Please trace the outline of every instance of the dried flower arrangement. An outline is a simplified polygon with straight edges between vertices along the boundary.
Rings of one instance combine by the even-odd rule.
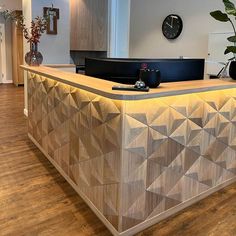
[[[24,36],[27,41],[28,42],[35,43],[39,43],[42,35],[46,30],[47,28],[47,19],[46,19],[43,17],[36,17],[31,23],[31,24],[30,28],[27,28],[23,21],[21,24],[21,28],[22,26]]]
[[[30,45],[30,51],[25,54],[25,60],[28,65],[33,66],[38,66],[42,63],[43,59],[43,58],[42,54],[38,51],[38,44],[43,33],[46,31],[48,22],[48,18],[46,17],[41,17],[37,16],[34,20],[31,21],[31,24],[29,28],[26,27],[25,20],[24,16],[16,12],[7,10],[3,10],[5,11],[0,12],[0,16],[2,15],[6,20],[10,20],[16,22],[17,25],[22,29],[24,37]]]
[[[34,20],[31,21],[31,26],[28,28],[26,27],[25,20],[24,16],[22,15],[17,14],[13,11],[7,10],[3,10],[5,11],[0,12],[0,16],[1,15],[7,20],[11,20],[17,22],[17,23],[22,29],[24,36],[27,41],[27,42],[34,43],[39,43],[42,35],[46,30],[47,29],[47,25],[48,19],[45,17],[41,17],[37,16]]]

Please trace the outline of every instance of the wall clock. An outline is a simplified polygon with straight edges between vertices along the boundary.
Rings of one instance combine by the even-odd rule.
[[[178,38],[182,31],[183,27],[183,22],[180,16],[173,14],[171,14],[167,16],[163,22],[162,27],[162,31],[164,36],[168,39],[174,39]]]

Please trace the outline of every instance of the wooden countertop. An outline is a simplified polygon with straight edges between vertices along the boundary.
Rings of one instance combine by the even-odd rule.
[[[95,93],[99,95],[113,99],[120,100],[137,100],[155,98],[159,97],[179,95],[186,94],[209,91],[220,90],[225,89],[236,88],[236,81],[228,80],[217,80],[219,79],[209,80],[190,81],[184,82],[161,83],[160,87],[153,89],[148,92],[119,91],[112,90],[112,85],[120,85],[114,82],[98,79],[91,77],[83,75],[68,72],[64,72],[54,68],[43,66],[37,67],[25,66],[21,66],[21,68],[27,71],[32,72],[63,83]]]

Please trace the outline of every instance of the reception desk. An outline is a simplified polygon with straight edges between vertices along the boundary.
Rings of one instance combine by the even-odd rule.
[[[116,83],[70,73],[47,67],[27,67],[22,68],[28,72],[28,133],[30,138],[72,186],[114,235],[132,235],[152,225],[236,181],[236,83],[218,80],[196,81],[161,84],[161,88],[151,89],[149,93],[137,92],[114,91],[110,88]]]

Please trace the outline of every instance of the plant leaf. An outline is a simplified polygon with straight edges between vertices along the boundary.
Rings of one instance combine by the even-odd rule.
[[[222,22],[228,22],[230,20],[227,14],[224,13],[219,10],[211,12],[210,11],[210,15],[215,19]]]
[[[236,46],[228,46],[224,53],[225,54],[232,53],[236,53]]]
[[[234,3],[233,3],[229,0],[223,0],[223,2],[225,6],[225,10],[227,14],[236,16],[236,9]]]
[[[230,42],[236,42],[236,36],[232,36],[230,37],[229,37],[226,39]]]
[[[227,48],[224,53],[225,55],[230,53],[231,52],[227,49],[229,48]]]

